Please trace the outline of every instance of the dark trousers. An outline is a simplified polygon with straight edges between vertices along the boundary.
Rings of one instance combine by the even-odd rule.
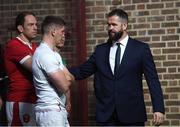
[[[145,123],[143,122],[129,123],[124,123],[120,121],[119,120],[117,114],[117,113],[115,110],[112,115],[107,121],[103,122],[97,122],[97,125],[100,126],[145,126]]]

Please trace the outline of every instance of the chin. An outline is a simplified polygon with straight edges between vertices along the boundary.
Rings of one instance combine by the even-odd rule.
[[[30,38],[32,39],[36,38],[36,35],[35,35]]]
[[[64,46],[64,44],[61,44],[56,47],[60,47],[59,48]]]
[[[63,43],[59,45],[62,46],[60,47],[64,46],[64,43]]]

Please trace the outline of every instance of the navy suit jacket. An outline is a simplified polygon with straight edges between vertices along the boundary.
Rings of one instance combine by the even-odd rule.
[[[96,122],[104,122],[110,118],[113,112],[113,111],[117,110],[118,118],[121,122],[130,123],[139,122],[143,122],[147,120],[145,105],[144,100],[142,84],[143,77],[143,73],[148,85],[152,101],[153,109],[154,112],[160,112],[164,113],[164,107],[163,96],[160,84],[155,66],[151,52],[148,44],[141,42],[131,38],[129,38],[122,60],[122,61],[117,74],[113,75],[110,67],[109,58],[111,43],[108,42],[97,46],[94,52],[86,62],[81,66],[69,69],[70,72],[74,75],[76,80],[80,80],[88,77],[94,73],[94,84],[96,99],[97,99],[96,106]]]

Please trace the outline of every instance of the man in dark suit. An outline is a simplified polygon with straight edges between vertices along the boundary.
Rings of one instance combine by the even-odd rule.
[[[162,124],[164,117],[164,107],[163,96],[160,84],[155,66],[151,52],[148,44],[138,41],[129,37],[127,32],[128,22],[128,17],[127,13],[120,9],[113,9],[107,16],[108,32],[109,38],[107,42],[97,46],[94,52],[86,62],[81,66],[69,69],[72,74],[74,75],[76,80],[80,80],[88,77],[94,74],[94,80],[95,94],[97,99],[96,110],[96,121],[98,125],[110,125],[117,126],[115,125],[132,126],[144,126],[147,118],[144,100],[142,84],[143,73],[148,85],[152,101],[153,109],[153,116],[154,124],[158,125]]]

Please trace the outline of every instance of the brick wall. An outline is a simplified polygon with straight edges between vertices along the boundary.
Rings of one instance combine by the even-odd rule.
[[[102,43],[106,39],[107,35],[106,28],[106,13],[110,11],[113,8],[121,8],[128,12],[129,16],[129,34],[134,38],[138,39],[147,43],[150,45],[154,58],[162,87],[165,100],[166,113],[164,125],[180,125],[180,62],[180,31],[179,27],[180,13],[180,0],[86,0],[87,29],[87,42],[88,55],[94,50],[95,45]],[[94,125],[94,111],[95,99],[93,91],[93,82],[90,78],[88,84],[89,92],[89,125]],[[144,80],[144,92],[146,103],[147,110],[148,114],[148,120],[146,125],[152,125],[152,108],[148,88]]]
[[[162,87],[165,100],[166,113],[165,118],[165,122],[163,125],[171,126],[180,125],[180,56],[180,27],[179,23],[180,19],[180,0],[86,0],[86,17],[87,52],[88,56],[94,51],[95,45],[102,43],[107,39],[106,24],[106,14],[113,8],[121,8],[128,12],[129,16],[129,23],[128,30],[131,37],[138,39],[147,43],[150,45],[154,58]],[[2,38],[0,43],[3,44],[9,39],[16,35],[12,28],[13,21],[18,12],[25,10],[32,10],[38,16],[39,24],[45,16],[50,14],[63,16],[68,23],[68,29],[71,31],[65,46],[62,50],[63,56],[67,61],[69,66],[76,65],[76,38],[74,29],[76,24],[76,12],[73,11],[74,4],[72,3],[76,1],[70,0],[31,0],[27,1],[23,0],[1,0],[0,3],[0,20],[1,18],[0,31]],[[93,88],[93,76],[88,79],[88,104],[89,102],[88,111],[88,125],[95,125],[95,100]],[[148,120],[146,125],[152,125],[152,108],[148,88],[144,80],[144,92],[146,104],[148,115]],[[73,109],[72,122],[75,126],[82,123],[76,121],[76,116],[79,114],[76,111],[76,105],[74,105]],[[72,87],[74,104],[76,102],[76,98],[77,90],[75,86]],[[39,41],[40,39],[40,34],[36,40]]]

